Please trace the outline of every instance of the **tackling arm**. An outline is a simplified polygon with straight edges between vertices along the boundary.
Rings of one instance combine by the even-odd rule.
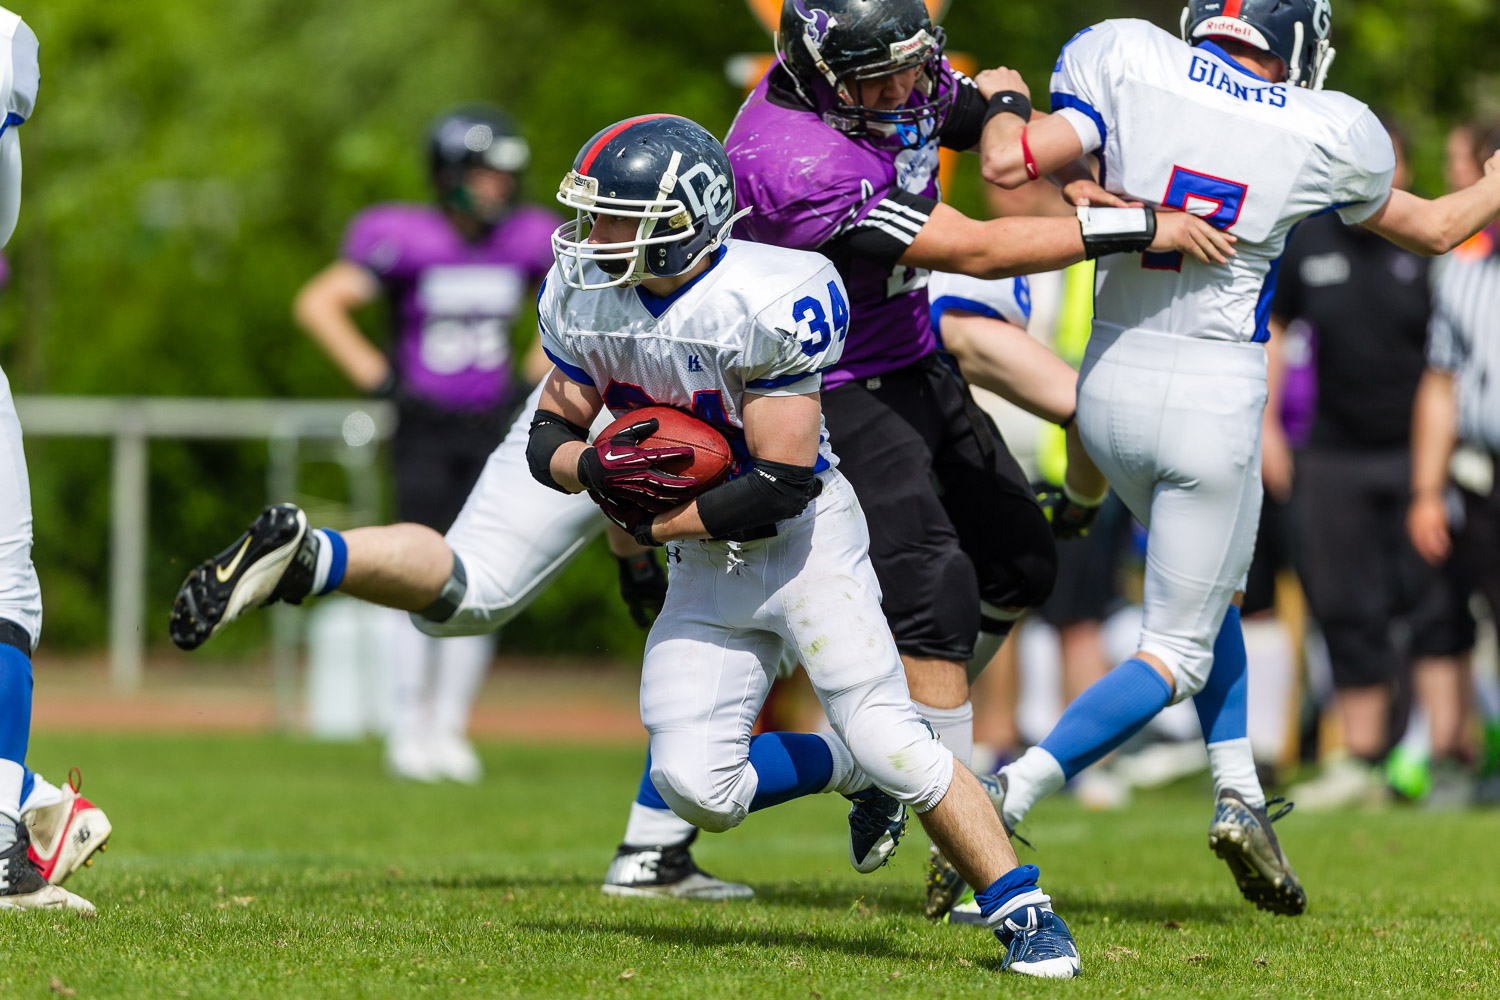
[[[1500,216],[1500,152],[1485,162],[1485,176],[1469,187],[1433,200],[1425,199],[1402,190],[1393,190],[1388,200],[1376,213],[1362,223],[1368,229],[1413,252],[1433,256],[1444,254],[1454,249]]]
[[[360,330],[351,317],[350,312],[374,301],[378,294],[378,284],[370,273],[352,262],[340,259],[326,267],[306,283],[295,296],[292,309],[294,320],[318,345],[359,390],[373,394],[384,385],[391,374],[390,361]]]
[[[902,265],[993,279],[1060,269],[1104,252],[1128,249],[1187,253],[1205,263],[1225,263],[1234,252],[1231,246],[1235,238],[1219,231],[1194,216],[1178,212],[1155,213],[1155,232],[1147,246],[1144,238],[1128,247],[1116,245],[1106,233],[1099,237],[1103,250],[1090,251],[1078,218],[1002,218],[985,221],[973,220],[944,203],[934,205],[928,219],[898,260]]]

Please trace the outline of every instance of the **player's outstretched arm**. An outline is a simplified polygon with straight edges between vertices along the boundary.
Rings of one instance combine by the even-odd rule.
[[[374,393],[383,386],[391,373],[389,360],[360,330],[350,315],[355,310],[373,302],[379,294],[379,286],[372,274],[348,260],[337,260],[315,275],[300,289],[293,300],[292,313],[295,321],[360,391]]]
[[[752,471],[736,479],[711,489],[693,501],[656,516],[651,527],[652,538],[658,542],[719,537],[771,524],[799,513],[816,493],[814,473],[821,437],[821,405],[819,393],[771,396],[746,392],[742,398],[743,424],[747,447],[755,463]]]
[[[1226,263],[1236,238],[1216,229],[1194,216],[1179,212],[1157,212],[1152,216],[1154,231],[1140,230],[1140,238],[1121,242],[1105,236],[1090,246],[1078,218],[1005,218],[982,221],[972,219],[940,202],[899,260],[902,265],[969,275],[987,280],[1061,269],[1100,254],[1121,251],[1184,252],[1204,263]]]
[[[1500,216],[1500,153],[1496,153],[1485,165],[1485,176],[1469,187],[1433,200],[1425,199],[1402,190],[1393,190],[1384,206],[1362,224],[1366,227],[1408,250],[1426,255],[1442,255],[1454,249]]]
[[[963,310],[949,309],[942,316],[943,345],[958,361],[966,379],[1045,420],[1060,424],[1073,414],[1076,403],[1077,372],[1045,345],[1029,335],[1026,330],[1004,320]]]

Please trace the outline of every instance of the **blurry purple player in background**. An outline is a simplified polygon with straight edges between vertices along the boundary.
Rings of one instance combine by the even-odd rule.
[[[530,149],[507,116],[492,108],[471,105],[436,120],[429,134],[431,173],[439,204],[389,203],[369,208],[350,223],[339,259],[311,279],[298,294],[293,310],[297,321],[360,390],[394,400],[400,420],[393,444],[397,518],[445,531],[453,521],[528,388],[514,370],[511,348],[512,323],[525,310],[552,261],[550,236],[561,220],[547,210],[514,204],[516,192]],[[399,778],[477,782],[482,768],[466,738],[468,717],[493,649],[489,635],[437,640],[421,635],[402,615],[393,617],[389,642],[396,679],[396,713],[387,746],[387,767]],[[389,304],[393,329],[387,350],[378,349],[355,323],[350,313],[383,297]]]

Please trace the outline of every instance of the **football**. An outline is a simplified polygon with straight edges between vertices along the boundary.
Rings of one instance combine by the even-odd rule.
[[[691,494],[696,495],[722,482],[728,477],[734,462],[728,443],[723,434],[707,423],[684,411],[669,406],[648,406],[629,411],[609,424],[595,439],[595,448],[606,448],[610,439],[626,428],[644,420],[657,419],[659,426],[655,433],[639,442],[642,448],[660,448],[686,446],[695,449],[692,460],[674,459],[661,463],[661,469],[672,474],[694,479],[697,483]]]

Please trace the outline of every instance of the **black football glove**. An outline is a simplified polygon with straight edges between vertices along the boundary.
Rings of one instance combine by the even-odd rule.
[[[653,550],[626,557],[616,557],[619,563],[619,578],[621,595],[634,622],[642,629],[648,629],[662,610],[667,590],[667,576],[664,568]]]
[[[1054,538],[1061,540],[1081,538],[1087,535],[1098,515],[1102,503],[1090,506],[1073,502],[1062,489],[1047,487],[1038,490],[1037,499],[1053,529]]]

